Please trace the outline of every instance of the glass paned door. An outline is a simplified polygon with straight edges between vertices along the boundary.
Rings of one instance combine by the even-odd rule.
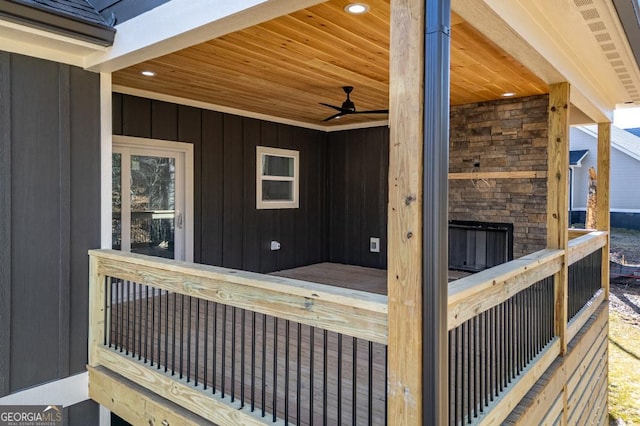
[[[131,179],[130,191],[131,195],[131,203],[130,244],[131,252],[167,258],[175,259],[175,240],[176,226],[180,225],[176,219],[178,214],[176,208],[175,158],[165,157],[132,155],[130,159]]]
[[[185,249],[185,224],[186,198],[185,157],[184,153],[150,147],[146,148],[138,146],[131,147],[114,145],[112,163],[112,204],[113,208],[112,219],[112,247],[124,251],[172,259],[189,260]]]

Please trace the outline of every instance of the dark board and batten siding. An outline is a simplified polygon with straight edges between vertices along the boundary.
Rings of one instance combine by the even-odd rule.
[[[380,127],[331,133],[328,151],[328,163],[329,195],[328,199],[329,219],[329,258],[331,262],[351,264],[385,269],[387,265],[386,240],[387,226],[389,144],[389,131],[387,127]],[[380,252],[371,252],[369,244],[371,236],[380,238]]]
[[[0,396],[84,371],[87,360],[88,289],[87,282],[88,273],[87,250],[98,247],[100,242],[100,144],[99,75],[66,65],[3,52],[0,56],[0,138],[0,223],[0,340]],[[97,421],[97,406],[84,404],[80,411],[69,409],[79,425]]]
[[[316,131],[126,95],[113,94],[114,134],[194,143],[194,206],[195,210],[194,237],[194,261],[203,263],[264,273],[327,261],[326,176],[326,134]],[[300,151],[300,209],[256,210],[255,189],[256,148],[260,145]],[[268,244],[273,240],[280,241],[282,249],[278,251],[271,251]]]

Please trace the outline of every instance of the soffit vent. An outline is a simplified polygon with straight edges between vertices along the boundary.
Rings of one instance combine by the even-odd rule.
[[[637,86],[638,82],[633,82],[628,70],[633,68],[633,64],[628,63],[628,59],[623,59],[619,51],[624,47],[619,45],[613,39],[605,23],[601,18],[601,14],[598,10],[598,5],[594,4],[594,0],[574,0],[573,2],[580,12],[585,23],[589,28],[593,35],[595,40],[599,45],[617,76],[620,83],[625,89],[630,98],[629,100],[636,103],[640,103],[640,94]]]

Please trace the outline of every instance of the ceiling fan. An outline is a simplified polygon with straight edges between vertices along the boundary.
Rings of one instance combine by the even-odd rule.
[[[357,111],[353,102],[350,98],[350,94],[353,90],[353,86],[343,86],[342,88],[346,95],[346,99],[340,107],[332,105],[325,103],[320,103],[320,104],[336,110],[339,112],[322,120],[324,121],[328,121],[339,118],[346,115],[355,114],[384,114],[388,113],[388,109],[380,110],[375,110]]]

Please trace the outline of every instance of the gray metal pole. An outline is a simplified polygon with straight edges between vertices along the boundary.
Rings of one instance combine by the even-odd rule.
[[[450,0],[425,0],[426,26],[425,36],[424,103],[424,160],[423,237],[423,425],[444,425],[448,423],[448,342],[447,319],[448,247],[448,182],[450,85],[449,81],[450,63]]]

